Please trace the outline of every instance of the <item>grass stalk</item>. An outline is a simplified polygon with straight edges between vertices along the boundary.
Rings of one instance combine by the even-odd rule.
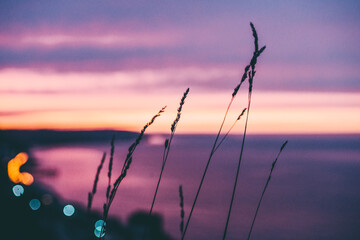
[[[165,144],[162,162],[162,166],[154,195],[152,203],[150,208],[149,215],[151,215],[155,202],[157,194],[161,180],[162,176],[168,156],[173,138],[174,135],[177,127],[177,125],[180,119],[181,115],[182,108],[185,102],[185,100],[189,92],[189,88],[187,88],[187,89],[184,93],[182,98],[181,99],[178,110],[177,111],[177,115],[174,121],[171,126],[171,131],[170,138],[168,139],[166,139]]]
[[[212,147],[209,157],[202,176],[199,186],[196,193],[195,198],[192,205],[191,209],[189,213],[183,233],[181,240],[182,239],[183,240],[187,231],[196,203],[201,189],[206,175],[207,171],[213,155],[215,153],[215,149],[224,124],[227,117],[228,113],[236,94],[234,95],[233,95],[227,108],[222,122]]]
[[[249,240],[251,236],[251,235],[254,225],[259,209],[263,198],[269,184],[271,177],[272,177],[272,173],[274,169],[279,157],[281,153],[287,144],[289,142],[286,140],[282,145],[278,153],[276,158],[272,164],[269,175],[266,182],[264,187],[260,198],[254,215],[250,229],[248,235],[247,240]]]
[[[109,196],[111,188],[111,184],[112,170],[113,162],[114,152],[115,146],[114,148],[115,135],[115,133],[112,137],[111,142],[110,158],[109,162],[108,171],[108,184],[106,194],[106,200],[107,204],[109,200]]]
[[[93,191],[88,193],[88,198],[87,211],[89,214],[92,206],[92,204],[93,198],[96,193],[97,189],[97,186],[99,178],[100,173],[106,158],[106,152],[104,152],[99,165],[97,169],[97,170],[94,181],[92,190]]]
[[[115,146],[114,148],[115,134],[113,134],[110,145],[111,145],[110,154],[110,156],[108,168],[108,184],[106,192],[106,201],[104,205],[104,211],[105,213],[105,209],[109,204],[110,199],[109,196],[111,188],[111,181],[112,171],[113,161]],[[106,221],[104,216],[104,221],[101,230],[101,232],[100,237],[102,234],[105,230],[105,228]]]
[[[248,101],[248,105],[247,109],[248,109],[246,117],[245,125],[243,135],[241,148],[239,160],[238,162],[236,175],[233,188],[232,195],[231,199],[228,213],[224,231],[223,236],[223,240],[226,238],[227,231],[231,213],[234,199],[235,193],[236,191],[239,174],[241,164],[242,160],[242,157],[244,146],[246,136],[248,120],[249,113],[250,109],[251,99],[251,94],[249,93]]]
[[[248,104],[245,124],[242,141],[241,149],[239,158],[237,168],[231,199],[229,209],[225,226],[222,239],[225,240],[226,238],[227,231],[231,214],[236,191],[239,174],[242,160],[243,153],[246,137],[248,122],[249,114],[251,105],[251,101],[253,86],[253,80],[256,72],[255,70],[255,66],[257,62],[257,59],[265,49],[266,47],[267,46],[263,46],[259,51],[258,44],[258,36],[255,28],[253,24],[251,22],[250,24],[254,39],[254,53],[249,65],[245,68],[250,71],[248,71],[249,90],[248,93]]]
[[[180,225],[180,231],[182,237],[184,230],[184,217],[185,213],[184,208],[184,204],[183,189],[181,184],[179,187],[180,209],[180,220],[181,218]]]
[[[107,204],[104,204],[103,217],[104,222],[106,222],[109,210],[117,192],[119,186],[122,181],[126,176],[132,162],[132,157],[135,150],[141,141],[144,135],[147,128],[154,123],[155,119],[161,115],[165,110],[166,106],[165,106],[155,115],[152,118],[143,128],[140,132],[138,136],[132,145],[129,147],[127,155],[124,162],[123,167],[119,176],[114,183],[109,195],[109,200]],[[103,231],[105,231],[104,227],[103,225],[102,230],[100,236],[102,235]]]
[[[227,132],[222,138],[216,147],[214,151],[215,153],[216,151],[224,141],[234,127],[235,125],[241,118],[247,109],[248,108],[244,108],[240,115],[238,117],[234,122]]]
[[[245,67],[244,72],[241,79],[239,83],[234,89],[233,93],[227,108],[222,122],[214,142],[206,165],[195,197],[193,204],[189,213],[189,216],[187,220],[182,238],[182,240],[183,240],[187,231],[192,215],[194,209],[203,183],[210,163],[213,156],[213,155],[217,149],[217,145],[222,129],[227,117],[230,108],[240,88],[245,80],[247,79],[250,68],[251,67],[255,67],[256,62],[257,58],[262,52],[265,48],[265,46],[260,50],[258,50],[258,39],[257,34],[254,27],[252,23],[250,23],[253,33],[254,38],[255,50],[252,58],[250,62],[250,64]],[[254,74],[252,76],[256,73],[253,69]],[[251,83],[251,87],[252,89],[252,85]]]

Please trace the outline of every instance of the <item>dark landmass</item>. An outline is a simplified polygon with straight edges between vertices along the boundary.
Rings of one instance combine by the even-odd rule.
[[[109,142],[114,134],[115,134],[117,140],[129,140],[134,139],[138,134],[134,132],[125,131],[105,130],[81,131],[69,131],[47,130],[0,130],[0,142],[5,142],[19,144],[24,144],[24,143],[33,145],[38,144],[50,144],[73,143],[80,143],[103,142]]]
[[[95,229],[94,225],[96,221],[102,218],[101,213],[95,212],[88,213],[84,206],[74,204],[75,212],[72,216],[64,216],[63,209],[66,204],[63,200],[52,191],[41,185],[35,183],[29,186],[23,186],[25,190],[21,196],[17,197],[13,194],[12,189],[15,184],[9,181],[3,162],[0,167],[0,200],[1,204],[0,206],[1,216],[3,217],[1,239],[21,240],[25,239],[50,240],[84,240],[99,239],[94,234]],[[124,223],[114,218],[109,218],[107,222],[106,239],[116,239],[133,240],[137,239],[152,240],[171,240],[172,238],[164,232],[162,216],[155,214],[149,217],[147,213],[141,212],[135,212],[129,217],[128,221]],[[38,210],[32,210],[29,205],[31,199],[37,199],[42,203]]]
[[[115,134],[117,141],[128,141],[136,138],[137,133],[121,131],[102,130],[98,131],[66,131],[44,130],[0,130],[0,210],[3,217],[1,238],[14,240],[27,239],[75,240],[88,239],[100,239],[94,236],[94,223],[98,220],[102,218],[102,214],[97,212],[87,212],[84,206],[78,205],[74,205],[76,210],[74,216],[68,217],[63,214],[63,209],[65,202],[55,192],[48,188],[35,182],[29,186],[23,186],[24,192],[20,197],[16,197],[13,192],[13,188],[16,184],[11,182],[7,176],[7,162],[19,152],[30,152],[27,150],[36,145],[48,145],[82,143],[93,143],[110,142],[111,138]],[[160,215],[147,216],[149,214],[142,212],[136,212],[130,217],[126,223],[122,223],[118,219],[110,218],[107,225],[106,239],[124,239],[129,240],[136,239],[153,240],[171,240],[172,238],[163,231],[163,221]],[[36,160],[29,154],[29,163],[22,167],[23,171],[29,170],[33,173],[36,168]],[[30,209],[29,202],[33,199],[37,199],[41,202],[41,206],[37,211]]]

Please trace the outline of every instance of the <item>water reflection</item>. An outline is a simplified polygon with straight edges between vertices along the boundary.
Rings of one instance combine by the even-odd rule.
[[[360,223],[359,215],[354,213],[360,212],[360,194],[356,184],[360,181],[359,136],[297,137],[287,137],[291,143],[284,153],[283,158],[279,161],[261,208],[253,235],[253,239],[295,239],[335,239],[337,235],[349,240],[360,235],[360,231],[357,227]],[[154,211],[164,216],[165,230],[175,236],[179,235],[179,210],[178,187],[180,183],[184,186],[185,214],[189,210],[204,167],[204,162],[209,153],[212,140],[211,136],[175,136],[169,159]],[[229,201],[240,142],[237,138],[232,136],[215,155],[196,208],[188,234],[189,239],[220,239],[224,225]],[[246,238],[256,206],[273,159],[285,137],[250,137],[245,148],[243,165],[235,200],[234,211],[229,228],[229,239],[239,239]],[[58,169],[60,174],[50,182],[51,186],[67,200],[82,202],[86,206],[87,194],[92,184],[94,174],[103,151],[108,151],[109,145],[95,146],[83,146],[61,147],[35,150],[35,155],[42,166]],[[150,206],[160,169],[163,144],[158,145],[151,143],[140,145],[128,174],[116,197],[110,213],[122,219],[128,217],[135,211],[142,209],[146,211]],[[102,212],[107,182],[106,170],[100,176],[97,196],[94,200],[94,209]],[[120,173],[123,159],[129,145],[125,143],[117,143],[115,153],[113,175]],[[49,184],[45,177],[38,180]],[[100,235],[100,229],[93,233]],[[74,174],[81,169],[80,175]]]

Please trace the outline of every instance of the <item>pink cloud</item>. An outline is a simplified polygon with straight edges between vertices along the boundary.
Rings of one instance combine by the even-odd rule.
[[[50,27],[21,31],[18,32],[4,33],[0,35],[0,46],[16,49],[37,48],[43,48],[45,49],[63,47],[75,47],[88,46],[110,48],[144,48],[163,47],[176,46],[181,40],[182,36],[179,32],[169,29],[162,29],[154,31],[142,31],[135,28],[130,30],[129,29],[113,28],[109,26],[93,26],[90,24],[83,28],[76,27],[70,28],[57,28]]]

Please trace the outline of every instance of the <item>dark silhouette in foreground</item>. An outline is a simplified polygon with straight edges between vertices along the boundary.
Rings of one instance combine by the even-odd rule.
[[[88,212],[85,205],[73,204],[75,210],[74,214],[70,216],[64,215],[64,206],[68,204],[64,201],[50,189],[35,182],[29,186],[21,185],[25,191],[17,197],[12,188],[17,185],[9,180],[7,170],[7,162],[20,152],[29,152],[29,148],[23,140],[20,144],[11,143],[14,144],[10,146],[9,142],[0,139],[0,210],[2,218],[1,229],[1,239],[22,240],[22,239],[53,240],[81,240],[98,239],[94,233],[94,225],[96,221],[102,218],[102,214],[97,212]],[[138,239],[139,230],[145,228],[149,229],[149,233],[148,240],[168,240],[173,239],[165,233],[163,229],[163,221],[160,215],[154,214],[151,216],[144,212],[135,212],[129,218],[127,223],[122,223],[117,219],[109,217],[107,220],[106,236],[110,239],[118,239],[133,240]],[[30,156],[29,161],[21,170],[28,170],[31,172],[36,172],[37,165],[35,159]],[[34,199],[40,203],[40,207],[32,209],[30,201]]]

